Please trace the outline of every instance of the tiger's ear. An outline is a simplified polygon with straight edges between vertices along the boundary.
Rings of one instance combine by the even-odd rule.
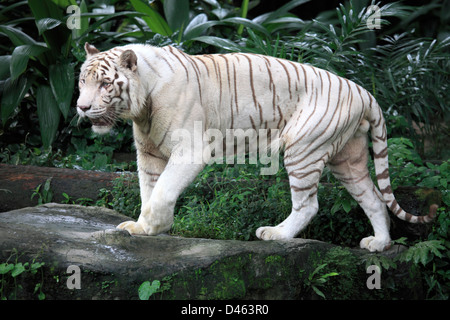
[[[121,67],[129,69],[134,72],[137,68],[137,57],[133,50],[126,50],[121,54],[119,59]]]
[[[87,58],[89,58],[89,57],[94,55],[100,52],[99,50],[92,45],[90,45],[87,41],[85,44],[85,50]]]

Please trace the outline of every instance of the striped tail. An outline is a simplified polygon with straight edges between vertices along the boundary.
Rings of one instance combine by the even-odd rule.
[[[373,146],[375,169],[377,180],[382,196],[388,207],[398,218],[413,223],[428,223],[434,220],[437,211],[438,205],[434,204],[430,206],[428,215],[422,216],[416,216],[406,212],[399,205],[396,200],[391,186],[389,174],[388,152],[386,127],[383,115],[381,109],[377,103],[372,103],[372,107],[370,111],[369,121],[370,121]]]

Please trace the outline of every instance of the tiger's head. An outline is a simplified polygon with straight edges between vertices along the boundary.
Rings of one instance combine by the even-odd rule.
[[[86,117],[90,119],[93,131],[102,134],[109,132],[119,118],[129,118],[131,105],[129,92],[137,73],[137,56],[132,50],[128,50],[118,47],[105,52],[101,52],[90,44],[85,43],[86,59],[81,68],[79,80],[79,85],[80,95],[77,101],[77,111],[80,118]]]

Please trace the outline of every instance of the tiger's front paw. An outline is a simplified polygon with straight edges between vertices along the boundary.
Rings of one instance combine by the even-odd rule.
[[[131,235],[147,235],[142,225],[137,222],[131,221],[127,221],[118,225],[116,228],[128,231]]]
[[[279,227],[261,227],[256,230],[256,235],[259,239],[264,240],[284,240],[289,238],[283,233],[283,229]]]
[[[370,251],[371,252],[381,252],[389,249],[391,245],[390,239],[388,238],[377,238],[373,236],[368,236],[370,237],[363,238],[360,242],[360,246],[362,249],[366,249]]]

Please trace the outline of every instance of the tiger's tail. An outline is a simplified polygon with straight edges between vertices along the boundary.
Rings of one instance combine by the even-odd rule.
[[[386,126],[382,111],[378,104],[377,104],[372,97],[372,107],[370,111],[369,120],[371,129],[376,177],[383,198],[391,212],[393,212],[399,219],[413,223],[428,223],[434,220],[438,206],[437,204],[432,204],[429,209],[429,213],[424,216],[415,216],[403,210],[399,205],[396,200],[391,186],[389,174],[388,151]]]

